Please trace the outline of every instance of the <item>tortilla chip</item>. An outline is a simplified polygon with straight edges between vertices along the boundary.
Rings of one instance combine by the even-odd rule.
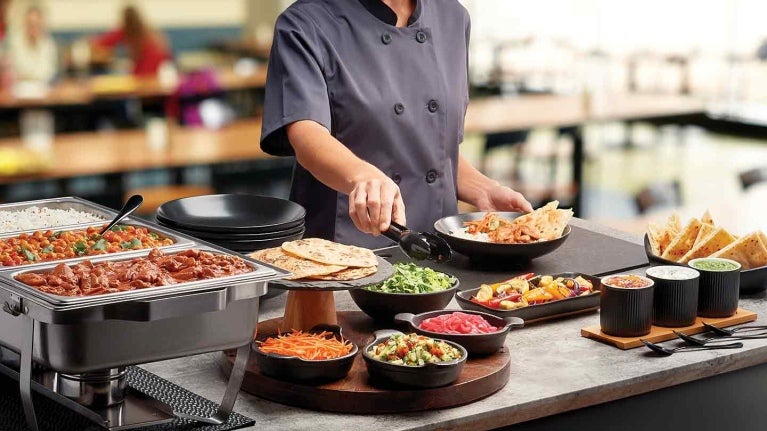
[[[707,209],[704,213],[701,218],[701,223],[705,224],[709,224],[713,226],[715,226],[715,224],[709,210]]]
[[[307,279],[330,281],[347,281],[361,279],[372,275],[376,273],[378,269],[377,265],[372,267],[348,268],[331,274],[310,276]]]
[[[249,254],[249,257],[272,265],[290,272],[294,275],[285,279],[294,280],[304,278],[311,276],[316,276],[334,273],[346,269],[346,266],[338,265],[327,265],[310,260],[294,256],[287,253],[279,247],[261,250]]]
[[[718,229],[714,225],[707,223],[701,222],[701,227],[692,248],[694,248],[701,243],[706,240],[709,235],[714,233]]]
[[[696,218],[692,218],[683,231],[675,238],[664,252],[661,257],[668,260],[677,261],[690,251],[693,245],[701,227],[701,222]]]
[[[744,236],[711,256],[730,259],[737,261],[742,265],[742,271],[760,266],[763,262],[767,261],[767,250],[762,243],[760,236],[758,232],[753,232]]]
[[[695,246],[678,261],[680,263],[686,263],[693,259],[701,257],[707,257],[735,242],[735,238],[727,231],[723,228],[716,228],[712,234]]]
[[[346,267],[369,267],[378,265],[378,260],[372,251],[368,249],[354,246],[345,245],[322,239],[316,238],[306,238],[304,239],[282,243],[282,249],[286,252],[292,255],[322,263],[328,265],[338,265]]]

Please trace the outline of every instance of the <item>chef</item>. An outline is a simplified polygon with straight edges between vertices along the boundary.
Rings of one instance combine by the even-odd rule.
[[[522,195],[484,176],[459,155],[458,148],[463,138],[463,125],[468,99],[468,48],[470,23],[467,11],[455,0],[297,0],[276,21],[267,77],[261,146],[268,154],[296,156],[291,199],[307,208],[305,237],[321,237],[343,243],[375,248],[392,244],[381,235],[393,220],[417,231],[432,231],[435,220],[456,213],[458,198],[483,210],[532,211],[530,204]]]

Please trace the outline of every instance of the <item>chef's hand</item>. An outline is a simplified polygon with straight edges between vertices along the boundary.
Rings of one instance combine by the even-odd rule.
[[[485,195],[477,201],[477,206],[480,211],[502,211],[525,212],[529,212],[533,211],[531,204],[527,201],[521,193],[517,192],[506,186],[496,184],[491,186],[485,191]]]
[[[396,223],[406,224],[404,203],[401,196],[399,188],[388,176],[381,179],[368,179],[355,182],[353,191],[349,194],[349,214],[354,224],[360,231],[377,236],[388,229],[392,218]]]

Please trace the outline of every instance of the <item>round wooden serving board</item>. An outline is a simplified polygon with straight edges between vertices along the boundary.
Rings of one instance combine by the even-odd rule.
[[[445,408],[467,404],[488,396],[503,388],[508,381],[510,373],[510,357],[507,346],[492,356],[469,358],[458,380],[450,386],[429,389],[391,388],[380,388],[369,385],[367,370],[361,354],[365,344],[372,341],[372,332],[383,327],[375,325],[374,321],[362,312],[356,311],[338,312],[338,323],[343,327],[343,335],[359,346],[360,351],[349,374],[344,379],[321,385],[311,385],[287,382],[262,375],[252,354],[241,389],[256,396],[280,403],[309,409],[345,413],[369,414],[397,413]],[[281,328],[282,318],[259,322],[257,332],[259,337],[274,334]],[[234,361],[234,351],[225,351],[221,363],[226,376],[230,374]]]

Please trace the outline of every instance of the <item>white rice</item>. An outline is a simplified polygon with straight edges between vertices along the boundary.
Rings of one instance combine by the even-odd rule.
[[[24,230],[41,229],[84,223],[104,221],[103,217],[92,213],[74,210],[75,209],[52,209],[52,208],[32,206],[22,210],[8,211],[0,211],[0,233],[12,232]]]
[[[479,233],[473,234],[468,232],[468,228],[462,228],[462,229],[451,231],[450,234],[455,237],[470,240],[484,242],[491,242],[490,238],[489,238],[488,234],[484,233]]]

